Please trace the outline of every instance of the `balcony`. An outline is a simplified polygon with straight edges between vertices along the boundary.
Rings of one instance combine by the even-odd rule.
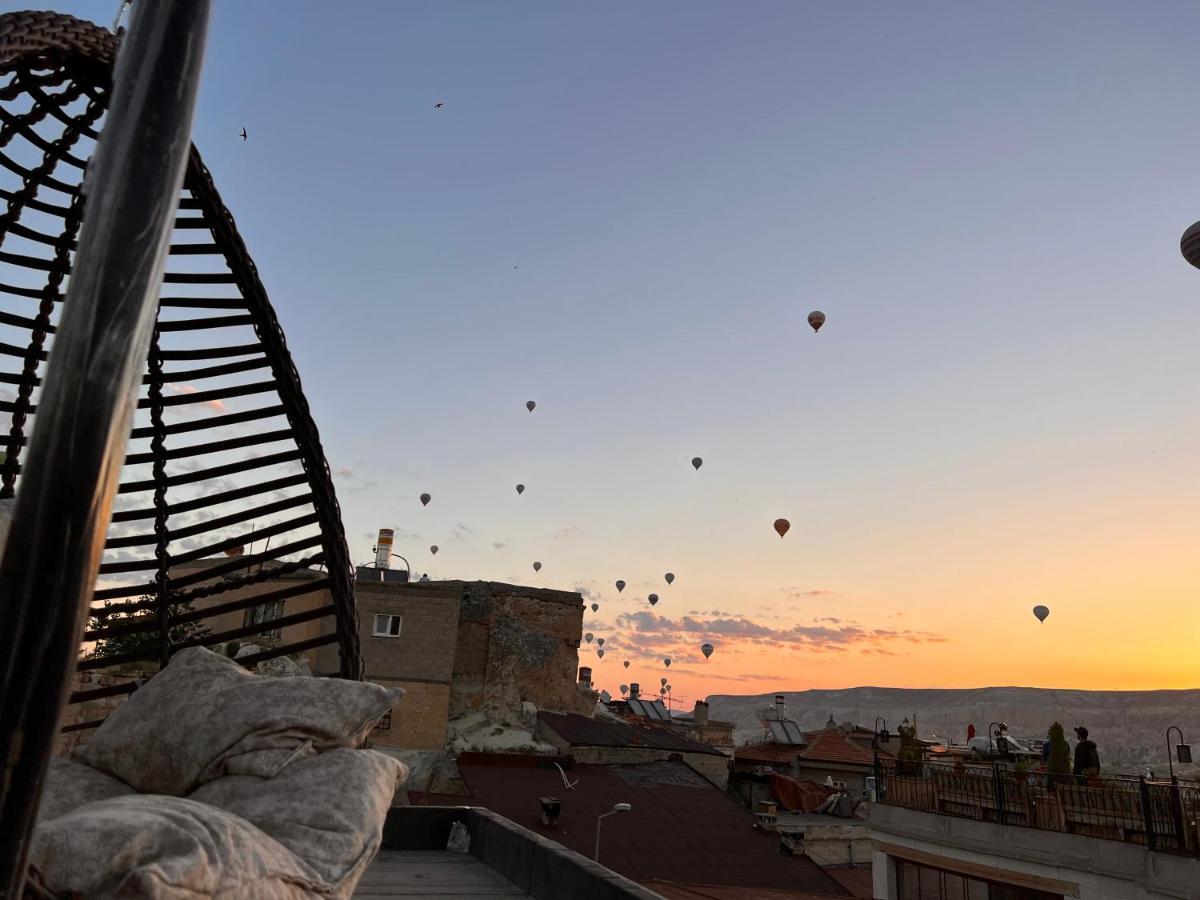
[[[1139,845],[1147,850],[1200,858],[1200,783],[1152,781],[1124,776],[1107,776],[1088,780],[1065,775],[1020,771],[1000,764],[960,765],[880,759],[877,770],[877,802],[883,805],[1006,826],[1015,826]]]

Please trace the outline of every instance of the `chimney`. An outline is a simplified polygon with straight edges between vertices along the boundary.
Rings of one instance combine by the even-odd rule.
[[[639,699],[640,695],[640,684],[635,682],[636,683],[630,683],[629,688],[629,699]]]
[[[581,666],[579,669],[578,683],[586,689],[591,689],[592,683],[592,668],[585,666]]]
[[[377,542],[375,547],[376,559],[376,568],[385,570],[390,568],[390,561],[394,538],[394,529],[382,528],[378,530]]]
[[[777,694],[775,697],[775,710],[777,718],[781,720],[786,719],[786,700],[784,694]]]
[[[704,728],[708,723],[709,704],[706,701],[696,700],[693,716],[693,725],[697,728]]]

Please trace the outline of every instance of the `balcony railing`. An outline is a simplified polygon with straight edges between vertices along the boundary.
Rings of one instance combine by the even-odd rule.
[[[1106,776],[1091,779],[1029,771],[1025,772],[1000,764],[948,764],[880,759],[877,765],[877,801],[883,804],[962,818],[1114,840],[1142,845],[1151,850],[1200,857],[1200,783],[1154,781],[1126,776]]]

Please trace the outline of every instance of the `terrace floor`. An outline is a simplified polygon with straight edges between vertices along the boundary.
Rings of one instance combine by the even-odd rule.
[[[427,897],[448,900],[455,898],[506,898],[531,896],[470,854],[445,851],[401,851],[385,850],[380,852],[363,875],[353,896],[359,898],[404,897]]]

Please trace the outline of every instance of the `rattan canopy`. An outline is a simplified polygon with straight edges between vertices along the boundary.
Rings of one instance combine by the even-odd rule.
[[[81,651],[81,671],[128,663],[163,664],[182,647],[251,641],[265,647],[246,663],[333,644],[338,651],[332,674],[359,678],[360,664],[351,566],[328,464],[278,320],[240,235],[196,149],[192,147],[160,297],[156,325],[98,583],[84,644],[135,634],[152,635],[130,652],[94,659]],[[52,13],[19,12],[0,15],[0,317],[1,498],[11,497],[20,484],[22,453],[36,424],[39,389],[72,269],[73,253],[85,205],[84,175],[108,105],[117,37],[94,24]],[[133,688],[121,685],[73,692],[72,704]],[[288,640],[303,624],[304,640]]]

